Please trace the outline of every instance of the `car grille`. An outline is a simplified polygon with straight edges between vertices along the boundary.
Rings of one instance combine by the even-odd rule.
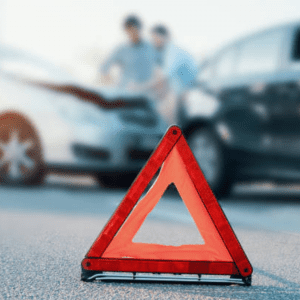
[[[159,116],[156,110],[147,100],[147,99],[142,98],[138,98],[138,99],[128,101],[124,107],[119,108],[120,118],[127,123],[137,124],[138,125],[149,128],[154,127],[158,124],[159,118]]]
[[[133,111],[131,112],[122,112],[120,116],[122,120],[128,123],[136,124],[141,126],[151,128],[149,127],[154,127],[157,125],[158,121],[156,117],[150,112],[145,112],[144,115],[138,115]]]
[[[264,144],[265,148],[267,148],[276,152],[283,153],[288,153],[295,154],[300,156],[300,141],[299,137],[269,137],[269,139],[264,139]]]
[[[74,152],[76,156],[84,158],[92,159],[97,160],[101,160],[105,161],[109,159],[110,157],[110,153],[106,150],[100,148],[88,147],[84,145],[76,144],[71,148],[73,148],[73,152]]]
[[[137,161],[135,160],[143,161],[147,161],[150,156],[152,152],[152,150],[142,150],[132,149],[128,151],[129,157],[129,159],[132,160]]]

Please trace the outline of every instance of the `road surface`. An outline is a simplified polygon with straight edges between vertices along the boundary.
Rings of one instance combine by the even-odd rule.
[[[107,221],[124,196],[125,191],[102,189],[91,179],[80,178],[69,183],[59,176],[41,187],[32,188],[0,186],[0,299],[256,299],[300,299],[300,192],[298,188],[278,189],[268,186],[249,187],[245,186],[237,187],[233,196],[229,199],[221,199],[220,203],[247,255],[254,268],[252,287],[232,286],[131,283],[111,283],[97,282],[87,283],[80,281],[80,262]],[[187,210],[175,193],[169,192],[158,204],[135,237],[136,241],[155,242],[176,245],[192,242],[201,238],[195,228]]]

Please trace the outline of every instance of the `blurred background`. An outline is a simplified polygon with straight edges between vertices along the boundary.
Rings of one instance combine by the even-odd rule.
[[[139,16],[144,24],[144,33],[148,38],[150,28],[157,23],[162,23],[168,26],[177,44],[194,55],[195,59],[199,62],[208,54],[225,44],[233,40],[258,30],[299,19],[299,2],[295,0],[279,1],[241,1],[233,0],[225,1],[217,0],[200,2],[189,0],[183,3],[179,1],[160,1],[142,2],[137,0],[123,1],[87,1],[55,0],[50,2],[34,0],[24,1],[19,0],[1,1],[1,28],[0,35],[2,42],[28,51],[43,57],[67,69],[83,81],[93,82],[99,64],[124,37],[122,22],[127,15],[133,13]]]
[[[176,2],[170,1],[154,1],[147,3],[139,1],[85,1],[55,0],[50,2],[40,1],[1,0],[0,5],[1,132],[1,177],[3,183],[16,184],[35,184],[43,182],[47,174],[55,172],[88,174],[102,186],[113,187],[128,186],[145,163],[170,124],[180,125],[206,177],[216,194],[226,196],[237,181],[270,180],[271,185],[283,182],[298,181],[300,177],[298,167],[300,140],[300,129],[299,53],[300,3],[294,0],[284,1],[195,1]],[[108,84],[101,76],[103,66],[121,45],[130,45],[130,36],[123,25],[129,15],[136,16],[141,21],[140,38],[153,46],[157,52],[163,52],[165,61],[160,66],[164,74],[166,64],[172,65],[171,58],[155,44],[153,26],[162,24],[167,31],[167,38],[194,67],[192,82],[165,100],[146,89],[117,85],[123,69],[111,67],[110,73],[117,84]],[[169,72],[163,79],[176,82]],[[169,119],[169,109],[176,118]],[[159,107],[163,102],[167,103],[164,108]]]

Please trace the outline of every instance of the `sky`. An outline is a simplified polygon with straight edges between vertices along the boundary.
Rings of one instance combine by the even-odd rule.
[[[56,63],[84,76],[95,71],[97,66],[109,53],[115,46],[125,41],[122,23],[125,16],[132,13],[138,15],[143,21],[145,38],[149,38],[149,31],[152,26],[158,23],[166,25],[170,29],[174,43],[191,53],[199,61],[223,45],[237,38],[262,29],[287,22],[300,20],[300,0],[294,0],[181,0],[153,0],[149,1],[137,0],[45,0],[0,0],[0,38],[3,42],[26,50]]]

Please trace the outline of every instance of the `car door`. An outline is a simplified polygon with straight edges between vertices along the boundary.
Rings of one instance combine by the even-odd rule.
[[[270,101],[272,104],[270,107],[270,113],[271,117],[270,124],[270,131],[272,134],[272,142],[273,148],[278,154],[290,157],[300,157],[300,25],[298,26],[293,26],[286,34],[284,41],[284,47],[282,50],[282,66],[278,72],[274,82],[270,88]]]
[[[215,77],[213,81],[211,89],[215,92],[216,96],[220,99],[222,106],[219,116],[219,123],[227,127],[227,131],[232,133],[231,146],[238,149],[249,150],[255,151],[259,142],[259,137],[257,136],[258,128],[261,128],[260,119],[252,110],[249,95],[249,84],[247,76],[241,72],[238,73],[237,66],[240,56],[240,43],[236,43],[222,50],[216,58],[215,73]]]
[[[261,33],[244,40],[240,45],[240,51],[236,71],[237,76],[243,81],[244,88],[244,96],[247,100],[248,115],[252,117],[253,122],[248,124],[253,124],[251,128],[254,139],[251,140],[252,150],[261,154],[286,156],[289,151],[281,147],[280,142],[289,141],[291,129],[290,115],[287,115],[287,108],[291,106],[291,94],[287,96],[285,89],[289,87],[286,81],[286,75],[283,70],[282,66],[284,60],[286,43],[290,28],[282,27]]]
[[[255,93],[259,95],[263,95],[263,104],[265,111],[267,121],[267,125],[261,139],[261,145],[263,150],[285,159],[296,157],[300,157],[300,87],[299,83],[300,77],[300,31],[290,27],[285,27],[271,32],[265,35],[264,40],[264,51],[260,58],[263,63],[265,70],[265,77],[258,76],[259,80],[251,86],[253,98]],[[261,87],[255,90],[255,86],[260,87]]]

